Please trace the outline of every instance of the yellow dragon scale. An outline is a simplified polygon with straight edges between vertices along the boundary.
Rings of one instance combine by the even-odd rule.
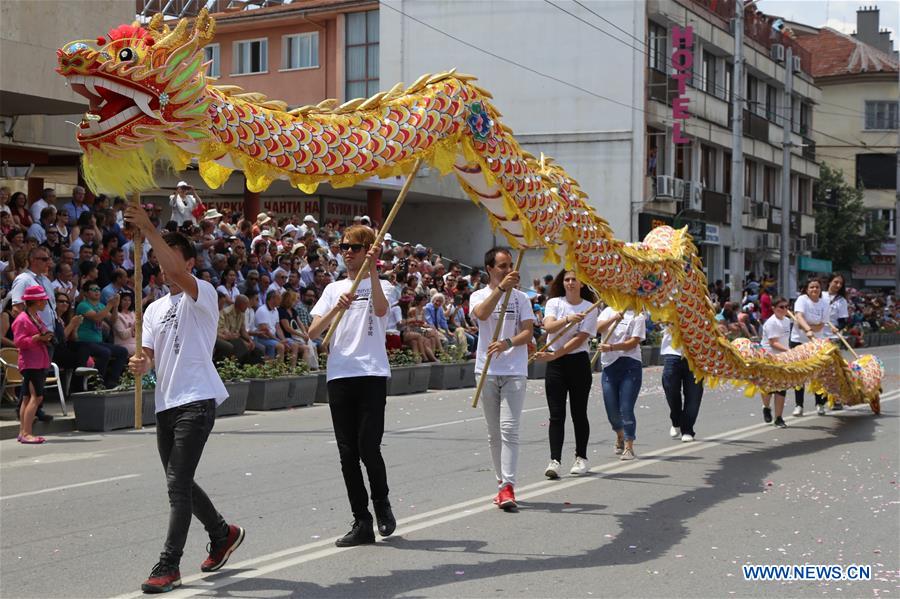
[[[337,187],[351,186],[370,177],[408,174],[415,160],[423,158],[443,174],[454,173],[468,196],[486,211],[494,227],[504,233],[512,247],[545,248],[548,261],[565,263],[614,307],[647,310],[655,320],[670,323],[675,346],[681,347],[693,371],[710,386],[726,380],[746,387],[747,394],[804,386],[850,405],[868,402],[877,413],[883,367],[877,358],[867,355],[848,365],[831,342],[816,340],[773,357],[745,339],[730,344],[718,331],[697,252],[686,230],[657,227],[640,244],[616,241],[608,225],[587,203],[587,196],[560,166],[542,156],[540,160],[523,151],[491,102],[489,93],[474,84],[474,76],[450,72],[422,76],[415,84],[339,105],[333,99],[287,112],[285,104],[233,86],[209,86],[204,73],[203,48],[214,36],[215,22],[204,9],[191,26],[185,19],[171,31],[157,14],[145,30],[136,24],[120,26],[95,42],[72,42],[58,51],[58,72],[68,79],[74,90],[91,99],[91,109],[78,131],[86,178],[94,189],[123,194],[155,186],[154,175],[160,161],[180,170],[196,158],[202,178],[212,189],[221,186],[235,169],[244,172],[250,191],[262,191],[279,178],[309,194],[324,180]]]

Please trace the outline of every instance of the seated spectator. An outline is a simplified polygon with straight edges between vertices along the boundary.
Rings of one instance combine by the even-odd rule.
[[[239,290],[236,283],[237,281],[237,271],[232,268],[227,268],[223,271],[222,278],[222,284],[217,287],[217,291],[224,294],[228,305],[233,304],[239,294]]]
[[[424,315],[426,323],[435,329],[439,335],[442,345],[447,345],[453,336],[448,325],[445,303],[445,297],[442,293],[437,293],[432,296],[431,301],[424,308]],[[434,281],[436,282],[444,280],[439,278]]]
[[[256,343],[262,345],[267,359],[283,361],[286,349],[279,336],[279,328],[278,307],[280,303],[280,295],[276,290],[266,293],[265,303],[257,308],[255,315],[256,330],[254,336]],[[296,361],[296,353],[294,357]]]
[[[135,313],[133,309],[134,295],[127,291],[119,291],[120,299],[116,319],[113,324],[113,342],[117,345],[125,348],[128,352],[129,357],[134,355],[136,349],[135,342]]]
[[[246,314],[250,305],[250,299],[240,293],[235,299],[234,303],[225,307],[220,313],[217,336],[214,352],[214,360],[218,362],[228,357],[232,357],[240,363],[256,363],[262,360],[262,353],[256,349],[255,344],[246,327]]]
[[[311,351],[308,345],[309,338],[304,326],[298,320],[293,306],[297,300],[297,293],[287,289],[282,295],[278,311],[279,325],[283,341],[293,357],[293,365],[299,359],[308,360]]]
[[[109,323],[116,320],[120,295],[113,295],[108,305],[103,303],[100,298],[100,288],[93,280],[82,285],[82,294],[83,300],[78,304],[76,313],[83,316],[84,320],[78,329],[77,336],[78,340],[86,345],[91,356],[99,372],[104,374],[104,383],[107,388],[113,388],[118,384],[128,358],[127,350],[123,347],[104,342],[104,330],[108,331]]]
[[[420,344],[423,361],[432,362],[437,360],[436,355],[441,347],[440,336],[436,329],[426,323],[424,315],[425,308],[428,303],[428,297],[421,293],[415,297],[407,312],[406,327],[406,333],[402,340],[407,345],[416,333],[423,338]]]
[[[100,298],[103,303],[108,303],[113,296],[119,293],[124,289],[128,279],[128,273],[122,268],[116,270],[112,273],[112,277],[108,285],[102,288]],[[98,279],[98,285],[101,283]]]

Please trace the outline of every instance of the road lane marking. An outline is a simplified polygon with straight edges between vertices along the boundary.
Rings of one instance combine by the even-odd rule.
[[[140,474],[130,474],[120,476],[66,485],[33,491],[4,496],[0,497],[0,501],[23,497],[76,488],[94,485],[133,478],[142,476]]]
[[[246,580],[354,549],[334,547],[334,541],[339,537],[333,537],[275,552],[228,565],[236,571],[231,575],[211,580],[205,580],[206,575],[200,574],[182,578],[182,582],[194,586],[180,588],[169,595],[172,599],[192,597]],[[661,463],[654,457],[687,455],[722,445],[717,441],[736,441],[774,430],[771,424],[758,423],[753,425],[719,433],[706,439],[688,443],[682,443],[641,454],[639,460],[624,462],[617,460],[591,469],[592,476],[574,478],[564,481],[542,481],[521,487],[516,491],[520,499],[528,499],[556,492],[580,485],[602,480],[609,475],[622,473]],[[490,503],[491,496],[484,496],[398,520],[398,530],[405,535],[467,517],[475,514],[498,510]],[[881,396],[881,404],[900,399],[900,390],[895,390]],[[845,410],[857,412],[869,409],[867,403],[845,408]],[[114,599],[136,599],[145,596],[139,592],[119,596]],[[788,422],[801,420],[801,417],[785,417]],[[812,421],[816,420],[806,415],[805,420]]]

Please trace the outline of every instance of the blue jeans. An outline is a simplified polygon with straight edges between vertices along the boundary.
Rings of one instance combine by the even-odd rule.
[[[602,383],[604,403],[608,419],[613,430],[617,432],[624,431],[624,440],[634,440],[636,436],[636,421],[634,408],[642,383],[642,366],[641,362],[632,358],[620,357],[613,363],[603,368],[601,379]]]
[[[696,381],[685,358],[675,355],[665,355],[664,360],[664,367],[662,377],[662,383],[670,410],[670,419],[673,427],[679,428],[682,434],[695,435],[694,426],[699,412],[703,391],[703,384]]]
[[[277,357],[277,350],[278,340],[264,337],[255,337],[254,339],[257,347],[261,347],[263,352],[266,357],[273,358]]]

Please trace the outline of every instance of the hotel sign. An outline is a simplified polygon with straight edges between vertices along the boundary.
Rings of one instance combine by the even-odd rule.
[[[675,144],[685,144],[690,143],[690,139],[684,135],[683,126],[691,116],[688,109],[689,98],[686,94],[686,80],[690,78],[694,62],[693,43],[693,27],[689,25],[685,27],[673,26],[671,38],[674,51],[670,60],[675,73],[672,77],[677,82],[677,94],[672,101],[672,116],[675,121],[673,128],[673,140]]]

